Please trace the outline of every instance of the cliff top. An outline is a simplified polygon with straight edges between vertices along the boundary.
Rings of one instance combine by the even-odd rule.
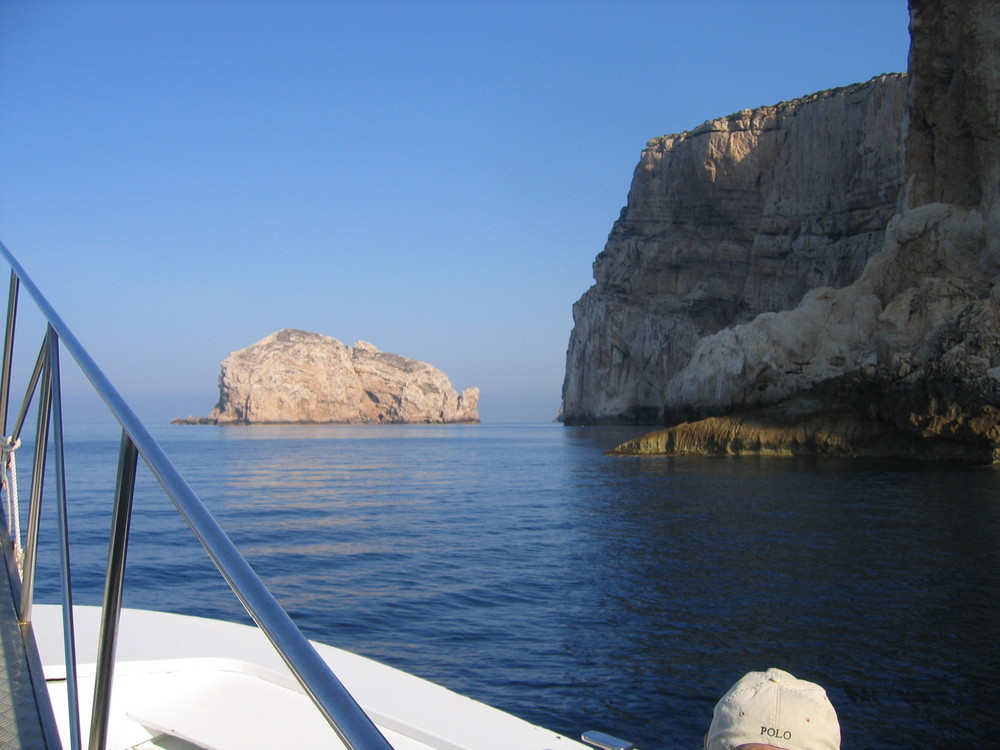
[[[713,132],[738,130],[759,126],[754,122],[762,115],[772,115],[782,112],[795,110],[804,104],[843,95],[847,95],[873,85],[877,85],[891,79],[902,79],[907,77],[907,73],[886,73],[873,77],[867,81],[831,88],[774,104],[745,109],[726,115],[707,120],[698,126],[686,131],[658,136],[647,141],[646,149],[660,148],[665,141],[674,141]]]

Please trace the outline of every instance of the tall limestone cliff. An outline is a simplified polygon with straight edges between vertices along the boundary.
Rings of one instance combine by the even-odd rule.
[[[905,181],[898,210],[889,223],[880,252],[873,256],[858,279],[845,287],[812,289],[793,310],[766,313],[699,339],[689,360],[665,385],[665,421],[676,424],[684,417],[708,417],[700,421],[683,423],[622,448],[626,453],[655,451],[825,453],[948,458],[994,462],[1000,459],[1000,134],[1000,4],[992,0],[911,0],[910,86],[905,151]]]
[[[315,333],[286,329],[273,334],[246,348],[232,353],[222,362],[219,380],[220,395],[218,404],[207,418],[192,418],[174,421],[220,424],[284,423],[435,423],[478,422],[478,388],[468,388],[460,395],[455,391],[445,374],[428,364],[378,350],[367,342],[358,342],[349,347],[335,339]]]
[[[858,278],[867,260],[881,247],[885,227],[896,208],[902,181],[902,152],[906,81],[901,75],[885,75],[868,82],[710,121],[690,132],[653,139],[647,145],[636,168],[627,204],[594,264],[595,285],[576,303],[563,390],[563,419],[569,424],[611,422],[662,423],[669,382],[689,361],[700,339],[764,312],[791,309],[814,287],[843,287]]]

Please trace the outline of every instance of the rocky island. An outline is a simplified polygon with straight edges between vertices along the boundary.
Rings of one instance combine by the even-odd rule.
[[[746,453],[896,456],[996,462],[1000,459],[1000,6],[992,0],[910,0],[911,42],[908,76],[895,75],[710,122],[691,132],[650,141],[637,168],[625,209],[595,263],[595,286],[576,304],[563,393],[566,423],[660,423],[668,428],[619,447],[621,453]]]
[[[172,422],[186,424],[325,423],[355,424],[401,423],[478,423],[479,389],[469,388],[458,394],[444,373],[428,364],[381,351],[368,342],[357,342],[350,348],[334,338],[300,330],[287,329],[275,333],[244,349],[232,353],[222,362],[219,380],[219,401],[208,417],[189,417]]]

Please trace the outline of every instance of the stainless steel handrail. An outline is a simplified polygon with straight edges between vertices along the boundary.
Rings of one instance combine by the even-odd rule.
[[[47,442],[48,412],[52,409],[58,465],[62,464],[61,410],[58,389],[58,345],[63,345],[122,428],[122,440],[115,503],[115,518],[110,547],[98,661],[98,685],[95,691],[90,750],[103,750],[113,665],[136,458],[140,456],[252,619],[257,623],[296,678],[349,750],[392,750],[390,745],[271,594],[167,456],[163,450],[92,359],[6,246],[0,241],[0,253],[12,269],[2,378],[0,382],[0,429],[6,431],[9,381],[19,287],[24,287],[49,325],[39,364],[43,364],[35,468],[44,463]],[[41,474],[32,484],[32,518],[36,515],[42,496],[34,497],[36,486],[41,488]],[[37,365],[18,423],[18,430],[39,375]],[[30,618],[30,586],[26,602],[22,591],[21,619]],[[72,640],[72,621],[67,631],[68,651]],[[64,601],[71,600],[71,594],[64,594]]]

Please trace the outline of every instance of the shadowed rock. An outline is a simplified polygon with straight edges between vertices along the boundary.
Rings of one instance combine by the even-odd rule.
[[[634,173],[627,204],[594,264],[595,285],[576,303],[563,389],[563,420],[568,423],[662,423],[669,383],[688,362],[702,338],[763,313],[791,309],[814,287],[843,287],[858,279],[868,259],[882,247],[885,227],[896,210],[902,182],[903,127],[907,85],[904,75],[884,75],[870,81],[709,121],[689,132],[650,140]]]
[[[850,455],[896,455],[988,461],[1000,460],[1000,86],[1000,4],[989,0],[911,0],[910,92],[908,97],[904,186],[878,252],[871,257],[858,279],[844,287],[811,289],[793,309],[765,312],[697,339],[686,362],[663,382],[663,421],[671,428],[620,449],[647,452],[655,445],[669,451],[738,452],[838,452]]]

